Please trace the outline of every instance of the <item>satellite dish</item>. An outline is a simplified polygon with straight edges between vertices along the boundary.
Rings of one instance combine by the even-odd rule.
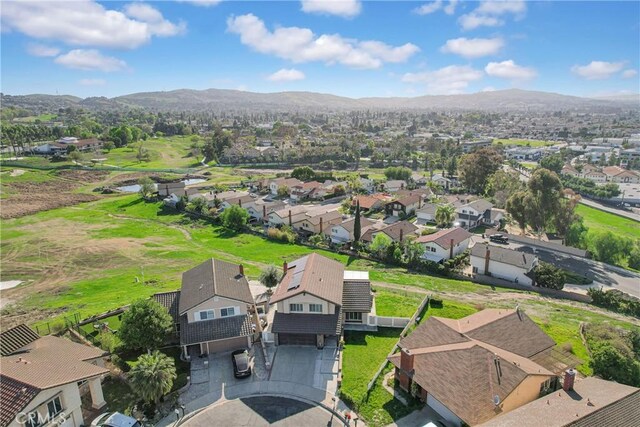
[[[500,404],[500,399],[499,395],[495,395],[493,399],[494,405],[497,406]]]

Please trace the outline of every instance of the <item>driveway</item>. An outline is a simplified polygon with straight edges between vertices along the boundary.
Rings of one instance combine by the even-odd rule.
[[[288,426],[295,427],[303,425],[310,426],[342,426],[342,422],[329,411],[321,407],[297,400],[279,397],[265,396],[258,396],[229,401],[222,404],[209,407],[182,424],[188,427],[199,427],[222,426],[228,427],[245,426]]]
[[[270,381],[280,381],[299,384],[323,390],[335,394],[337,389],[338,362],[339,352],[337,348],[333,347],[326,347],[322,350],[319,350],[314,347],[300,346],[279,346],[276,351],[270,377]]]

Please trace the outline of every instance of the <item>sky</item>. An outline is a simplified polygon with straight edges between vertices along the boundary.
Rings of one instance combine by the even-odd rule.
[[[52,0],[48,1],[3,0],[0,6],[1,38],[1,92],[14,95],[36,93],[112,97],[136,92],[218,88],[259,92],[310,91],[351,97],[443,95],[517,88],[583,96],[606,96],[640,92],[640,1],[409,1],[316,0],[288,1],[219,1],[215,0],[137,1]]]

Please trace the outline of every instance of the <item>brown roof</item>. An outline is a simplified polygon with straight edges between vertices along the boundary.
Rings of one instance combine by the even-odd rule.
[[[374,196],[374,195],[369,196],[367,195],[361,195],[354,197],[352,201],[352,205],[355,206],[359,202],[361,209],[370,209],[377,205],[382,205],[384,202],[384,198]]]
[[[533,263],[538,258],[534,255],[510,249],[484,243],[476,243],[471,249],[470,256],[485,258],[487,249],[490,251],[490,260],[493,261],[511,265],[524,269],[528,271],[533,267]]]
[[[342,305],[343,295],[344,264],[315,253],[312,253],[306,256],[289,263],[287,271],[281,281],[274,293],[271,299],[272,304],[302,293],[307,293],[335,304],[339,306]]]
[[[422,236],[415,240],[420,243],[428,243],[432,242],[445,249],[449,249],[451,246],[451,240],[453,239],[454,246],[471,237],[471,233],[464,229],[459,227],[440,230],[438,232]]]
[[[2,356],[7,356],[24,346],[40,338],[39,335],[25,324],[20,324],[0,334],[0,352]]]
[[[417,194],[414,194],[410,195],[404,196],[395,200],[391,202],[389,202],[386,204],[396,203],[400,204],[406,207],[411,205],[418,204],[421,199],[421,195]]]
[[[26,407],[38,394],[41,391],[37,388],[0,374],[0,400],[2,403],[0,406],[0,426],[5,427],[9,425],[21,411],[23,411]]]
[[[379,230],[379,232],[385,233],[387,235],[394,241],[399,241],[401,232],[402,230],[403,239],[412,234],[419,228],[411,223],[405,220],[399,221]]]
[[[1,358],[2,375],[27,384],[40,389],[45,389],[97,376],[109,371],[86,361],[104,356],[104,351],[86,345],[75,343],[66,339],[52,336],[42,337],[22,348],[17,352],[9,356],[5,356]]]
[[[561,389],[484,423],[483,427],[509,427],[515,425],[522,427],[537,427],[543,425],[582,427],[627,427],[640,425],[640,389],[593,377],[589,377],[582,379],[577,379],[574,384],[573,391],[566,392]]]
[[[369,313],[371,310],[373,301],[373,297],[371,291],[371,285],[369,281],[345,280],[344,282],[343,297],[343,302],[342,307],[344,311],[353,312],[364,312]]]
[[[178,290],[176,291],[166,292],[154,294],[152,298],[157,302],[167,309],[167,310],[173,319],[175,324],[178,322],[179,314],[179,308],[180,291]]]
[[[340,226],[342,227],[351,234],[354,230],[355,224],[355,218],[351,218],[351,219],[345,221],[339,224],[334,224],[334,226]],[[362,216],[361,217],[361,230],[364,230],[364,228],[373,224],[374,224],[374,221],[368,219]]]
[[[298,220],[297,222],[307,221],[314,225],[318,225],[320,222],[320,218],[322,218],[324,224],[326,225],[330,223],[334,223],[338,220],[341,220],[342,216],[341,212],[337,211],[322,212],[314,213],[307,213],[305,218]]]
[[[342,324],[341,319],[342,315],[342,311],[340,307],[336,306],[335,314],[331,314],[285,313],[276,312],[274,318],[272,325],[272,331],[275,333],[312,334],[340,335],[342,331]]]
[[[182,345],[188,345],[242,336],[246,336],[252,334],[252,325],[251,316],[248,314],[202,321],[192,322],[188,322],[187,316],[182,316],[180,320],[180,341]]]
[[[248,282],[245,276],[240,274],[240,265],[214,259],[212,258],[193,268],[183,273],[182,278],[182,284],[179,302],[179,313],[183,314],[190,309],[216,296],[227,298],[252,304],[254,302],[251,294]]]
[[[401,339],[399,343],[400,347],[410,349],[434,347],[443,345],[469,342],[470,340],[444,323],[444,319],[433,316],[427,319],[423,322],[409,335]]]

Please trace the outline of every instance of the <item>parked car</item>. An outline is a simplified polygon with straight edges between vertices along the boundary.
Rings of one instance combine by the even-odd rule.
[[[103,414],[102,414],[96,418],[91,422],[91,426],[98,427],[142,427],[139,421],[131,417],[125,415],[118,412],[108,412]]]
[[[489,236],[489,240],[493,242],[507,244],[508,242],[508,236],[501,234],[493,234]]]
[[[231,355],[233,364],[234,372],[234,377],[239,378],[249,377],[251,374],[251,369],[250,364],[249,355],[247,350],[237,350],[233,351]]]

